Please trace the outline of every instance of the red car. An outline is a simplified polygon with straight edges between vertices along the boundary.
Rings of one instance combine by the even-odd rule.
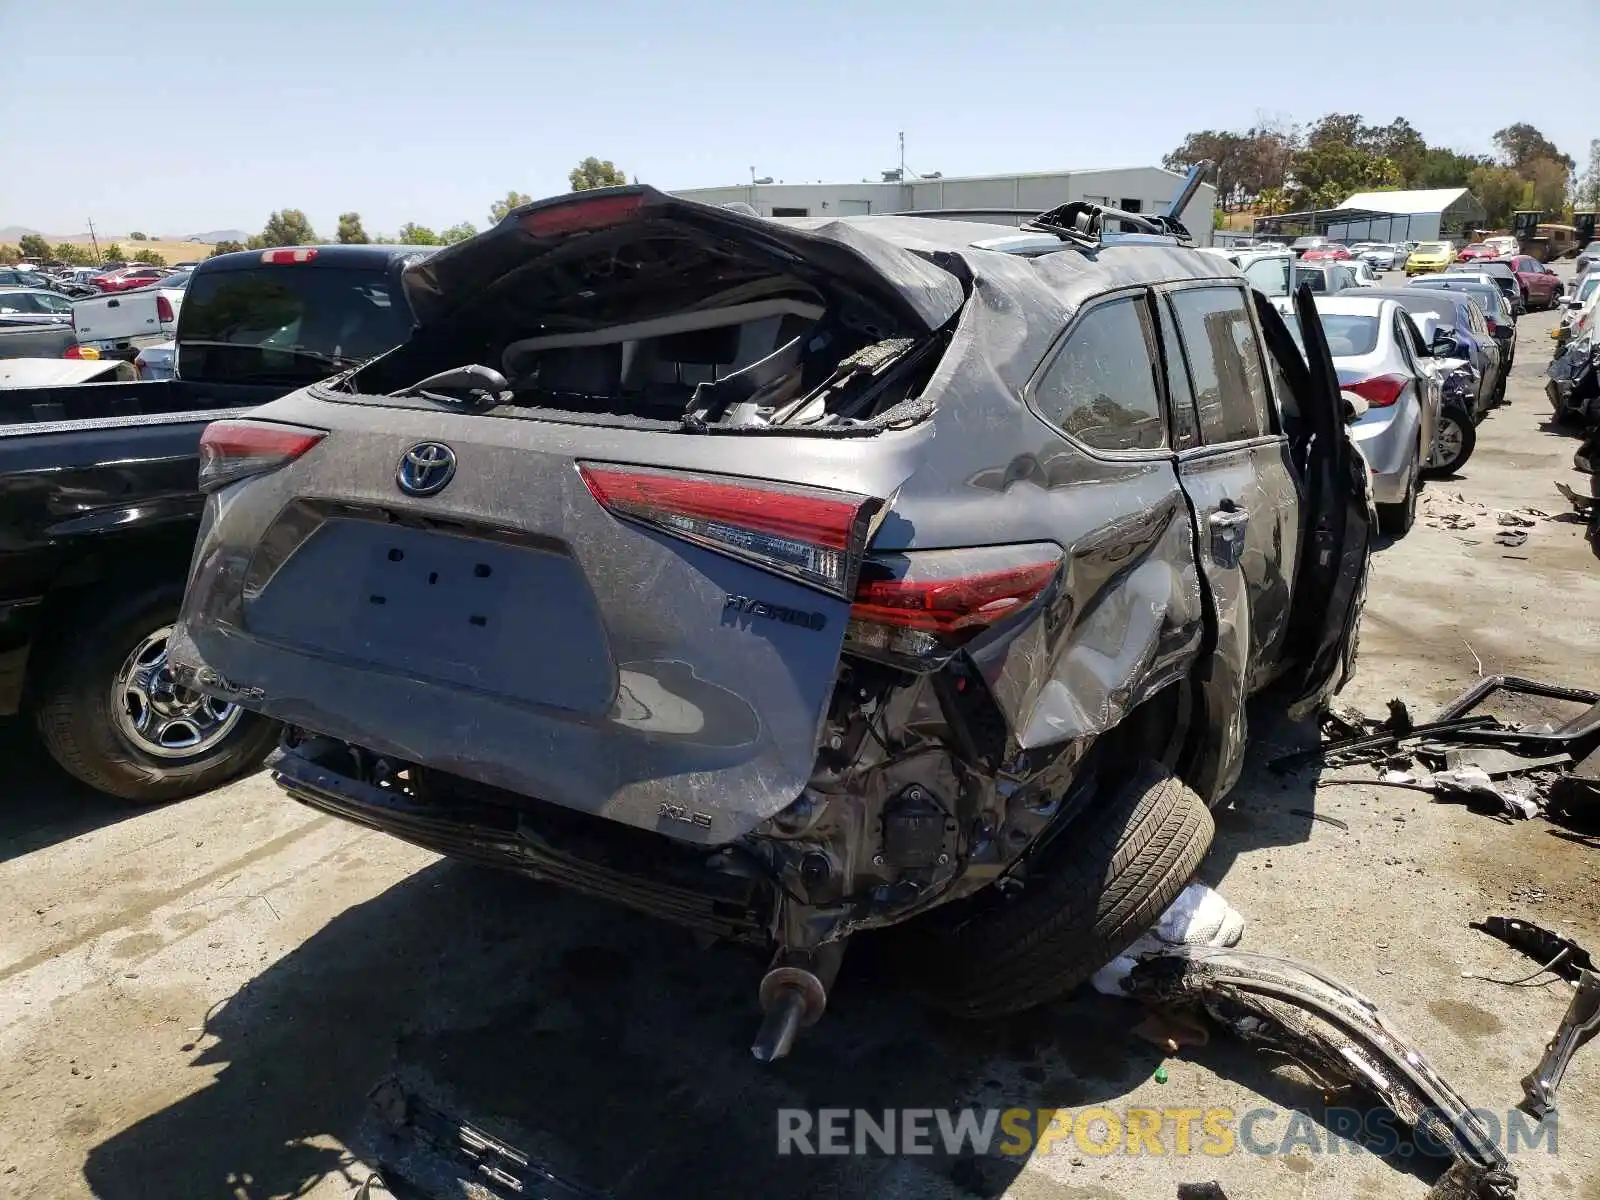
[[[1335,244],[1331,244],[1322,248],[1307,250],[1302,256],[1302,260],[1307,262],[1318,261],[1335,261],[1350,260],[1353,256],[1347,247]]]
[[[111,272],[93,279],[92,283],[102,292],[120,292],[148,286],[166,276],[169,272],[161,268],[141,267]]]
[[[1554,308],[1564,293],[1564,284],[1550,268],[1532,256],[1519,254],[1496,260],[1508,264],[1515,273],[1521,286],[1526,307]]]
[[[1462,262],[1483,259],[1492,259],[1498,257],[1496,251],[1480,242],[1470,244],[1459,251],[1457,255],[1457,261]]]

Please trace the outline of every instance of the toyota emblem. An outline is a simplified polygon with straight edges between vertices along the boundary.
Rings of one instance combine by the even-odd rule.
[[[411,447],[402,457],[397,472],[397,486],[406,494],[419,497],[431,496],[443,490],[453,478],[456,468],[456,456],[449,446],[438,442],[422,442]]]

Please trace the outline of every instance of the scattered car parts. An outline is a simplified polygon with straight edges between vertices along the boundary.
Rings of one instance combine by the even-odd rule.
[[[1455,1162],[1430,1193],[1431,1200],[1511,1200],[1518,1184],[1508,1160],[1469,1103],[1435,1072],[1421,1052],[1381,1016],[1374,1004],[1352,988],[1307,965],[1265,954],[1207,947],[1173,947],[1136,965],[1127,982],[1132,995],[1161,1005],[1196,1005],[1246,1041],[1261,1044],[1295,1059],[1322,1085],[1356,1085],[1376,1095],[1407,1125],[1425,1130],[1435,1144],[1448,1148]]]
[[[1556,1092],[1576,1051],[1600,1032],[1600,975],[1591,969],[1580,972],[1576,990],[1562,1021],[1535,1070],[1523,1079],[1524,1098],[1523,1107],[1533,1115],[1542,1118],[1556,1109]]]
[[[1555,973],[1575,983],[1582,972],[1596,969],[1590,954],[1578,943],[1564,935],[1518,918],[1494,915],[1481,922],[1472,922],[1470,927],[1481,931],[1515,949],[1542,965],[1542,970]]]
[[[604,1200],[604,1195],[555,1174],[529,1155],[483,1129],[439,1108],[392,1076],[379,1082],[368,1095],[368,1119],[363,1132],[382,1174],[420,1186],[428,1195],[466,1195],[502,1200],[536,1197],[540,1200]]]
[[[1544,791],[1544,810],[1559,816],[1600,803],[1600,693],[1512,676],[1484,677],[1423,723],[1414,723],[1403,706],[1391,701],[1391,715],[1381,724],[1358,716],[1324,715],[1324,730],[1333,736],[1321,745],[1279,757],[1268,765],[1279,774],[1318,764],[1381,763],[1400,755],[1413,756],[1429,769],[1415,774],[1393,773],[1381,780],[1434,792],[1442,798],[1493,797],[1512,818],[1537,816],[1536,792]],[[1475,711],[1498,692],[1587,704],[1589,709],[1556,727],[1516,727]],[[1533,777],[1520,783],[1507,777],[1520,775]],[[1329,782],[1360,782],[1341,778]]]

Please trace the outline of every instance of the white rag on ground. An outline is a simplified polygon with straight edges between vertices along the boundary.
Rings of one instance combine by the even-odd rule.
[[[1244,917],[1217,892],[1204,884],[1191,883],[1164,912],[1155,925],[1120,955],[1095,973],[1091,981],[1096,990],[1109,995],[1126,996],[1125,980],[1139,960],[1159,953],[1168,947],[1176,945],[1235,946],[1241,941],[1245,926]]]

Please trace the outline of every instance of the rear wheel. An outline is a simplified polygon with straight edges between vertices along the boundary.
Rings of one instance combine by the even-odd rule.
[[[141,591],[98,613],[87,606],[74,617],[71,634],[45,662],[33,716],[48,751],[66,771],[100,791],[132,802],[151,803],[184,797],[211,788],[259,765],[276,740],[275,724],[237,707],[176,685],[167,661],[168,640],[177,617],[182,587],[163,585]]]
[[[1434,444],[1426,466],[1429,475],[1449,475],[1460,469],[1471,456],[1475,447],[1476,431],[1473,421],[1462,407],[1451,405],[1441,410]]]
[[[1417,453],[1407,477],[1406,492],[1399,503],[1377,505],[1380,532],[1393,537],[1400,537],[1410,531],[1415,521],[1420,470],[1421,451],[1418,445]]]
[[[1038,853],[1022,890],[1009,900],[992,890],[969,902],[942,909],[900,932],[901,946],[919,990],[936,1007],[970,1018],[989,1018],[1020,1011],[1055,998],[1082,983],[1150,928],[1189,882],[1210,845],[1215,826],[1202,799],[1164,767],[1137,759],[1132,768],[1105,772],[1106,779],[1119,778],[1091,808]]]
[[[1510,403],[1506,398],[1508,380],[1511,364],[1508,363],[1496,384],[1490,403],[1490,407],[1498,407]]]

